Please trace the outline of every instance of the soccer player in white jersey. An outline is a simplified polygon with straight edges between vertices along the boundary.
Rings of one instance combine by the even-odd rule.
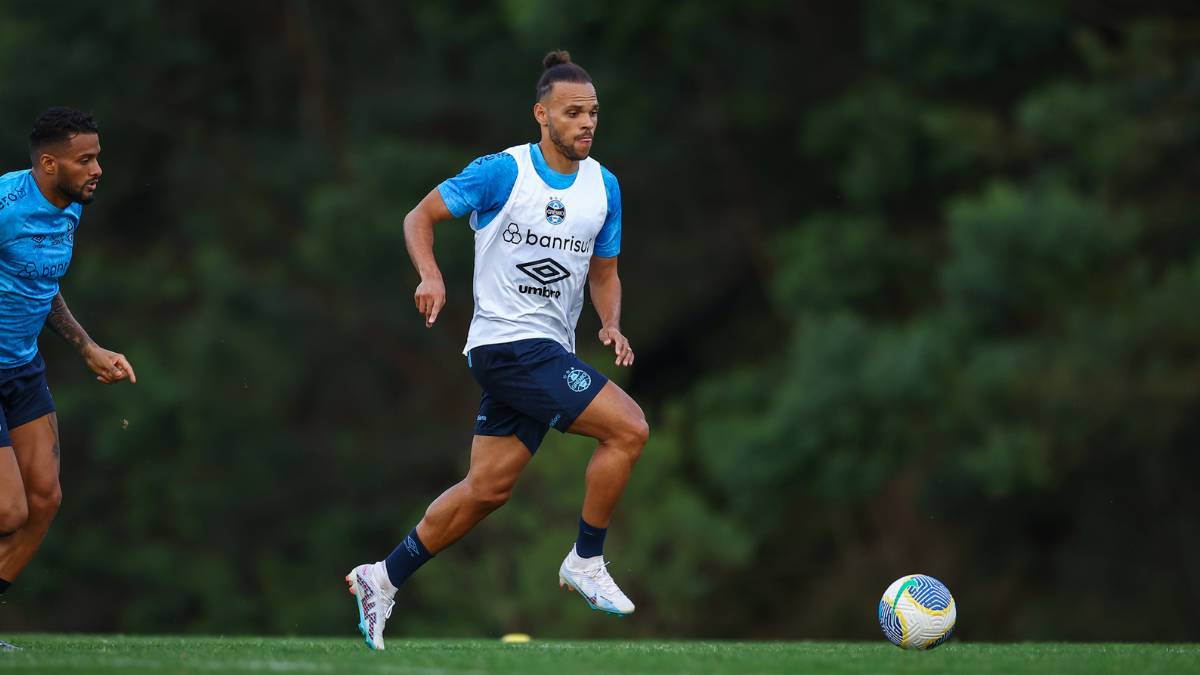
[[[432,190],[404,219],[407,250],[421,278],[414,300],[428,327],[433,326],[445,302],[445,286],[433,252],[435,223],[468,214],[475,234],[474,313],[464,353],[470,370],[483,389],[467,476],[432,502],[420,522],[384,561],[356,566],[346,578],[358,605],[361,632],[371,649],[384,649],[383,631],[397,588],[423,563],[467,534],[476,524],[507,501],[518,478],[550,428],[595,438],[599,443],[587,467],[578,538],[559,568],[559,585],[578,592],[593,609],[620,615],[632,613],[635,607],[607,573],[602,546],[609,521],[649,434],[642,409],[619,387],[575,356],[575,327],[582,308],[585,278],[602,324],[598,340],[614,349],[616,366],[631,366],[635,355],[620,327],[621,286],[617,271],[621,231],[620,195],[616,178],[590,156],[600,106],[590,76],[562,50],[546,55],[532,112],[541,130],[540,141],[476,159],[458,175]]]

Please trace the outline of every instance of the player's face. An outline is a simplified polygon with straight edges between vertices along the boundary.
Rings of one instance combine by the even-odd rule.
[[[57,191],[71,201],[83,204],[92,203],[102,172],[98,159],[100,146],[97,134],[87,133],[80,133],[54,148],[52,154],[54,161]]]
[[[568,160],[579,161],[587,158],[592,147],[593,137],[598,121],[599,105],[594,86],[590,83],[556,82],[541,103],[546,110],[546,125],[551,142]]]

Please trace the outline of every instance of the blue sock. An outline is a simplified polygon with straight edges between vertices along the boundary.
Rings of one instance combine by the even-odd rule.
[[[389,579],[393,586],[398,588],[421,566],[433,557],[424,546],[414,528],[384,561]]]
[[[607,528],[599,528],[591,526],[581,517],[579,523],[579,532],[575,548],[576,554],[583,559],[602,555]]]

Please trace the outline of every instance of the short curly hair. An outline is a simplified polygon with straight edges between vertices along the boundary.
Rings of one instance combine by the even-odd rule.
[[[81,133],[99,133],[99,127],[90,114],[69,107],[52,107],[41,113],[35,121],[29,137],[30,155],[35,158],[41,150],[47,146],[66,141]]]

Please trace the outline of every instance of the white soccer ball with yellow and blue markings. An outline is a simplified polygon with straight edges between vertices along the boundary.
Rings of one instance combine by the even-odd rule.
[[[931,649],[945,642],[953,633],[956,623],[956,604],[948,588],[935,578],[921,574],[905,575],[893,582],[884,593],[879,603],[878,618],[883,633],[893,644],[906,649]]]

